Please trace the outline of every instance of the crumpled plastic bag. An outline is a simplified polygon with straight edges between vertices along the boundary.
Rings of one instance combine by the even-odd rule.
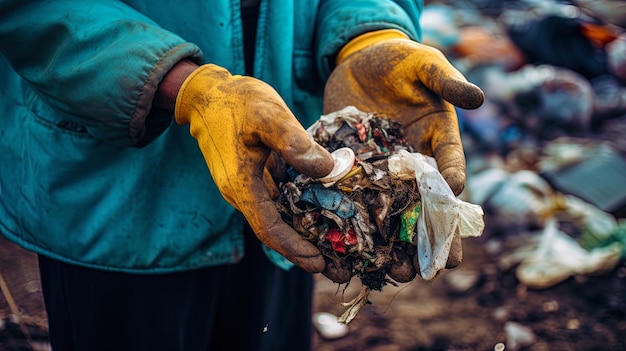
[[[537,289],[549,288],[561,282],[574,275],[602,274],[613,269],[618,265],[626,251],[624,244],[616,235],[620,228],[616,219],[610,214],[575,196],[558,194],[558,208],[551,217],[547,218],[545,225],[534,245],[533,249],[522,248],[518,250],[517,257],[520,262],[516,270],[516,277],[526,286]],[[580,238],[576,239],[560,230],[558,224],[559,217],[565,217],[574,222],[581,233]]]
[[[617,241],[606,246],[594,248],[590,250],[585,249],[574,239],[558,229],[556,219],[552,218],[548,221],[541,234],[536,250],[530,252],[522,260],[516,270],[516,276],[522,284],[535,289],[545,289],[553,286],[576,274],[599,274],[610,271],[618,265],[621,259],[623,245]]]
[[[417,244],[418,260],[420,267],[420,274],[424,280],[433,280],[445,267],[454,234],[458,231],[462,238],[481,236],[484,229],[484,214],[482,208],[478,205],[466,202],[455,197],[451,189],[437,169],[435,159],[418,153],[412,153],[402,150],[389,158],[389,165],[390,173],[405,177],[413,171],[421,195],[422,209],[417,224]]]

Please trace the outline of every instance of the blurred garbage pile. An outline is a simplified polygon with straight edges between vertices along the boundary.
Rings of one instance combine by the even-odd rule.
[[[314,179],[290,169],[290,180],[280,184],[281,194],[276,203],[284,219],[306,239],[315,244],[325,256],[340,267],[346,267],[352,276],[358,276],[364,287],[355,299],[344,304],[348,309],[339,321],[348,324],[367,301],[370,290],[381,290],[387,283],[408,282],[418,274],[427,281],[435,278],[446,266],[455,237],[480,236],[484,227],[483,212],[480,207],[456,198],[436,167],[434,159],[412,151],[403,136],[401,123],[369,113],[362,112],[351,106],[322,117],[307,130],[314,140],[330,151],[335,159],[335,169],[325,178]]]
[[[22,249],[15,244],[0,235],[0,350],[20,350],[37,351],[50,350],[48,335],[48,325],[47,316],[45,311],[39,278],[39,272],[36,263],[36,254]]]
[[[474,111],[457,109],[468,162],[468,185],[462,197],[483,207],[486,220],[485,235],[480,239],[499,260],[502,269],[514,268],[517,279],[528,287],[547,288],[577,274],[599,274],[611,271],[623,262],[626,255],[626,133],[626,2],[593,0],[551,1],[522,0],[516,1],[475,0],[471,1],[426,1],[422,21],[424,42],[442,50],[456,67],[486,92],[486,104]]]

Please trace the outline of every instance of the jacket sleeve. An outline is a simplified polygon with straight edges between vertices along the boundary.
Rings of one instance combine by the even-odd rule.
[[[158,132],[146,131],[146,122],[157,87],[163,77],[175,63],[186,57],[200,62],[202,55],[198,47],[161,28],[155,23],[122,2],[102,0],[80,1],[37,1],[33,0],[9,1],[0,0],[0,51],[9,61],[14,70],[33,88],[42,100],[65,118],[84,126],[93,137],[124,146],[140,146],[146,143],[146,135],[156,136],[168,126],[169,122],[160,124]]]
[[[316,48],[318,67],[320,73],[325,80],[335,66],[335,59],[338,52],[350,39],[367,32],[383,29],[397,29],[403,31],[414,40],[421,40],[421,32],[418,21],[424,6],[421,0],[328,0],[320,2],[316,36]]]

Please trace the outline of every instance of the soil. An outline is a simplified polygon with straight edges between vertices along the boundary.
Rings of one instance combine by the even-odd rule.
[[[35,254],[24,250],[10,242],[0,235],[0,351],[49,351],[47,327],[47,318],[44,308]]]
[[[499,268],[498,258],[487,252],[484,238],[463,240],[465,260],[459,267],[445,272],[430,282],[418,279],[398,287],[385,286],[382,292],[371,292],[370,297],[371,304],[365,306],[348,326],[350,330],[347,336],[333,340],[325,340],[316,332],[314,336],[313,349],[319,351],[370,350],[375,351],[468,351],[486,350],[579,351],[611,351],[626,350],[626,267],[621,265],[609,273],[595,276],[574,276],[550,288],[539,290],[530,289],[517,282],[513,269],[503,270]],[[314,308],[316,312],[329,312],[339,315],[346,309],[339,302],[350,300],[360,289],[361,282],[353,280],[346,289],[318,276]],[[530,331],[529,338],[508,336],[505,326]]]
[[[348,324],[349,333],[340,339],[324,340],[316,330],[313,334],[313,350],[320,351],[368,350],[375,351],[473,351],[481,350],[584,351],[614,351],[626,349],[626,266],[621,265],[609,273],[595,276],[574,276],[557,285],[541,290],[528,289],[517,281],[512,269],[504,270],[499,268],[498,257],[487,252],[485,238],[464,239],[464,261],[459,267],[446,271],[429,283],[419,279],[398,286],[386,285],[382,291],[372,291],[369,297],[371,304],[364,306],[354,320]],[[1,239],[0,244],[0,273],[4,282],[12,282],[9,299],[4,289],[0,298],[0,351],[48,350],[46,319],[42,306],[37,276],[33,274],[34,256]],[[333,283],[319,274],[316,278],[314,312],[330,312],[339,316],[346,310],[339,302],[351,300],[361,289],[360,281],[354,277],[348,286]],[[529,329],[532,337],[528,340],[507,336],[506,325]],[[9,301],[12,297],[23,322],[21,327]]]

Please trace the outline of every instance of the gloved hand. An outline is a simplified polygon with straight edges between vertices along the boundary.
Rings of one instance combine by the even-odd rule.
[[[461,193],[465,185],[465,159],[454,105],[467,109],[477,108],[484,102],[484,95],[481,89],[467,81],[461,73],[453,67],[440,51],[411,40],[403,33],[397,30],[382,30],[364,34],[350,41],[339,53],[336,66],[328,80],[324,95],[324,112],[329,113],[351,105],[362,111],[381,114],[388,118],[398,120],[403,124],[405,137],[416,151],[435,158],[440,172],[456,196]],[[457,234],[452,244],[447,266],[451,269],[462,261],[461,240]],[[405,266],[406,262],[396,262],[400,266]]]
[[[178,124],[190,124],[190,134],[196,139],[213,178],[224,198],[242,213],[261,242],[284,256],[298,266],[310,272],[321,272],[326,266],[323,256],[315,246],[303,238],[282,220],[270,196],[274,189],[263,181],[268,179],[269,172],[264,168],[272,150],[298,171],[313,177],[325,176],[333,169],[333,162],[331,154],[312,140],[275,90],[261,81],[251,77],[233,76],[225,69],[209,63],[196,69],[183,82],[175,101],[175,119]]]

